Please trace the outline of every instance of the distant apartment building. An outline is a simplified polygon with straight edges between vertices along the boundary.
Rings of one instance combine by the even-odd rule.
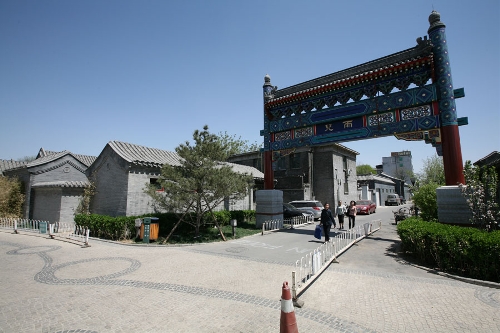
[[[391,157],[382,157],[382,165],[377,166],[377,173],[383,173],[398,179],[404,179],[407,184],[412,184],[411,177],[413,177],[413,171],[412,158],[411,151],[403,151],[399,152],[391,152]]]

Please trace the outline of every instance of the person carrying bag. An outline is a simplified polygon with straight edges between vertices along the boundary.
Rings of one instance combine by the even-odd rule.
[[[336,226],[335,221],[329,205],[328,203],[325,203],[324,208],[322,211],[321,216],[321,224],[322,224],[325,235],[325,243],[329,241],[330,239],[329,235],[332,224],[335,228]]]

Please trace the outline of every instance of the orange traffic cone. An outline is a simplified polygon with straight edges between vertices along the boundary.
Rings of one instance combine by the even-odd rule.
[[[288,282],[284,282],[282,287],[281,308],[280,329],[280,333],[298,333],[298,329],[295,315],[294,310],[290,289],[288,286]]]

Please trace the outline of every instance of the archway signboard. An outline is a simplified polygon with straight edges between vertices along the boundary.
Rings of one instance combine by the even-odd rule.
[[[270,77],[266,75],[263,88],[264,94],[264,129],[261,133],[264,138],[264,161],[265,189],[272,189],[274,185],[272,161],[278,156],[298,147],[319,145],[327,143],[351,141],[390,136],[405,140],[422,140],[433,145],[443,158],[447,185],[465,184],[458,126],[467,124],[467,118],[457,118],[455,99],[464,96],[463,89],[454,90],[453,85],[444,25],[440,20],[440,14],[434,10],[429,17],[430,26],[428,32],[429,37],[419,38],[415,47],[344,70],[282,89],[272,86]]]

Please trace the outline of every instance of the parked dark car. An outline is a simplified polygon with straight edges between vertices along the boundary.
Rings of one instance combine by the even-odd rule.
[[[401,204],[406,204],[406,200],[401,194],[400,197]]]
[[[369,200],[360,200],[356,202],[357,212],[357,214],[366,214],[368,215],[376,212],[376,205],[373,201]]]
[[[283,215],[284,219],[293,218],[291,217],[299,216],[303,216],[312,215],[308,213],[300,210],[299,210],[292,205],[287,203],[283,203]]]

